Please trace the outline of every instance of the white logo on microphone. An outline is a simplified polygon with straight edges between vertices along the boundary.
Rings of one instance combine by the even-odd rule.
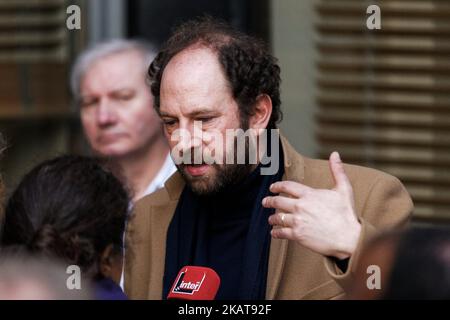
[[[203,278],[199,281],[194,282],[188,281],[184,281],[184,278],[186,274],[187,270],[187,268],[185,271],[181,272],[179,276],[176,281],[176,284],[171,292],[174,293],[192,295],[196,292],[200,290],[202,284],[206,276],[206,273],[203,273]]]

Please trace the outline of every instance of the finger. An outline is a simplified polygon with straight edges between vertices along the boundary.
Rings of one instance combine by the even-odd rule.
[[[278,239],[282,239],[295,240],[295,237],[294,232],[292,228],[284,227],[282,228],[274,228],[271,230],[271,234],[273,238]]]
[[[289,227],[293,227],[294,223],[294,218],[292,214],[286,213],[276,213],[278,214],[274,214],[269,217],[269,224],[274,226]]]
[[[332,173],[335,183],[335,187],[337,190],[341,190],[348,193],[351,193],[352,188],[349,180],[346,174],[345,173],[343,164],[340,158],[340,157],[339,153],[335,151],[331,153],[329,160],[330,169]]]
[[[280,181],[273,183],[270,187],[270,191],[273,193],[284,193],[292,196],[296,198],[299,198],[312,189],[308,187],[297,182],[291,181]]]
[[[284,212],[289,212],[291,213],[296,212],[296,208],[298,207],[297,202],[300,200],[281,196],[268,196],[263,199],[262,204],[264,207],[269,208],[274,208]]]

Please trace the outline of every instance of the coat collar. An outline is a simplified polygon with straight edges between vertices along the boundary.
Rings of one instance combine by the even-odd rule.
[[[268,272],[266,295],[266,299],[271,300],[275,298],[282,275],[288,247],[288,240],[272,239],[270,249]],[[159,220],[159,226],[163,220],[168,225],[161,229],[166,231],[173,216],[177,202],[185,185],[183,178],[178,171],[164,184],[170,200],[166,207],[162,206],[157,206],[154,211],[155,215],[155,223]],[[301,183],[304,179],[304,160],[302,156],[296,152],[285,137],[280,134],[281,143],[284,154],[284,162],[285,172],[282,180],[287,180],[296,181]],[[157,243],[165,243],[165,239],[166,234],[162,233],[158,233],[163,239],[158,239]],[[163,263],[164,255],[157,260],[161,261],[162,265],[160,269],[163,273],[164,267]],[[169,208],[171,213],[166,212]]]

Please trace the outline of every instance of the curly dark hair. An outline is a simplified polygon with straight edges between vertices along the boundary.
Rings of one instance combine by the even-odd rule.
[[[129,204],[129,196],[122,184],[98,159],[79,156],[62,156],[44,162],[33,169],[25,176],[7,202],[0,240],[2,249],[16,247],[28,252],[33,255],[41,255],[45,257],[56,258],[66,263],[78,265],[86,276],[92,278],[102,278],[99,268],[101,255],[108,246],[112,245],[116,253],[121,252],[123,247],[123,237]]]
[[[280,68],[277,63],[277,59],[270,54],[264,43],[260,40],[242,33],[234,29],[229,25],[222,21],[207,16],[188,21],[178,27],[164,45],[149,68],[149,75],[152,92],[155,98],[154,108],[159,112],[160,104],[160,91],[162,75],[169,61],[177,54],[190,46],[200,44],[216,52],[219,62],[232,89],[233,96],[239,107],[242,122],[254,113],[255,102],[260,94],[267,94],[272,100],[272,113],[268,125],[268,129],[274,129],[282,118],[280,94]]]

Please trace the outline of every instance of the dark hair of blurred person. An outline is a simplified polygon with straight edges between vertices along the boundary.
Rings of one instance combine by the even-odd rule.
[[[403,234],[398,243],[395,260],[394,260],[388,284],[382,298],[387,299],[450,299],[450,228],[446,227],[438,227],[430,228],[424,227],[422,228],[414,228],[409,230]]]
[[[355,289],[349,298],[356,299],[402,300],[407,299],[417,300],[442,299],[450,299],[450,228],[441,226],[437,227],[414,227],[399,233],[387,233],[374,240],[366,249],[362,256],[359,271],[355,283]],[[369,265],[376,265],[380,267],[382,280],[380,290],[374,289],[370,290],[365,286],[368,275],[365,271]]]
[[[84,278],[91,279],[95,284],[95,294],[98,299],[120,299],[126,297],[118,285],[122,270],[123,248],[123,237],[129,203],[129,197],[121,182],[96,159],[78,156],[63,156],[45,162],[32,169],[23,179],[8,201],[5,210],[5,216],[1,238],[1,247],[22,246],[28,253],[58,258],[66,264],[79,266]]]

